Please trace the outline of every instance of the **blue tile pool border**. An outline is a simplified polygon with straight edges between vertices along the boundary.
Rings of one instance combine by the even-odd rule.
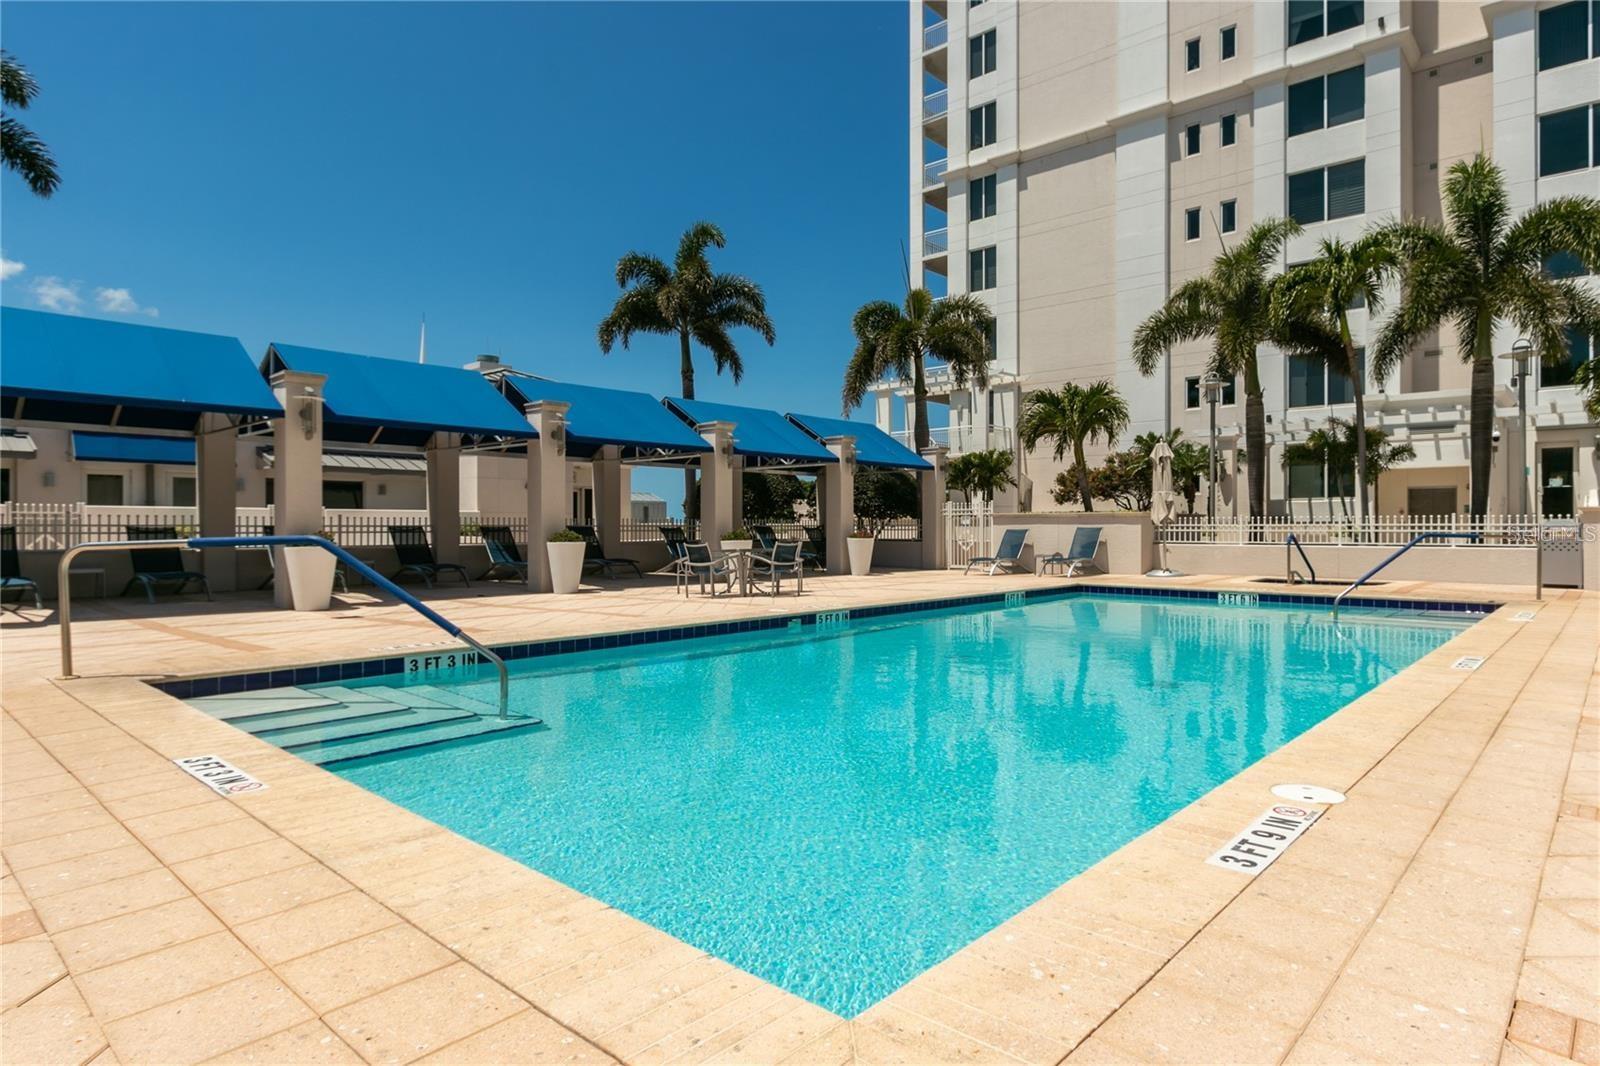
[[[1243,606],[1273,605],[1314,606],[1331,604],[1333,596],[1253,591],[1076,584],[1069,586],[1014,590],[928,600],[850,608],[847,615],[851,621],[964,607],[1004,606],[1019,592],[1027,603],[1089,594],[1134,599],[1169,599],[1217,602],[1221,596],[1247,595],[1254,598]],[[784,615],[491,646],[507,663],[520,660],[790,628],[796,620],[803,626],[813,626],[838,612],[805,611]],[[379,658],[233,674],[150,681],[152,687],[180,699],[282,687],[320,684],[402,673],[404,656],[387,656]],[[1497,610],[1500,603],[1370,598],[1346,600],[1347,608],[1484,616]]]

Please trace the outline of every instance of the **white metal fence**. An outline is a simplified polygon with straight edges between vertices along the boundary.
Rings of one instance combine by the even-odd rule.
[[[953,568],[965,568],[973,558],[992,555],[994,524],[993,504],[978,500],[969,502],[951,502],[946,504],[944,511],[945,534],[947,538],[948,565]]]
[[[1403,545],[1422,532],[1478,533],[1478,540],[1453,539],[1439,543],[1454,546],[1490,545],[1497,546],[1534,545],[1541,525],[1557,522],[1571,523],[1571,517],[1544,517],[1529,515],[1490,515],[1476,520],[1464,515],[1391,515],[1370,517],[1364,524],[1353,518],[1309,518],[1280,516],[1208,519],[1204,516],[1182,515],[1156,528],[1156,539],[1159,543],[1237,545],[1282,544],[1290,533],[1307,545]]]

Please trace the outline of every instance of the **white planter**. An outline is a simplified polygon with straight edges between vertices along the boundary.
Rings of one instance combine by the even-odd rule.
[[[337,560],[335,556],[320,547],[301,546],[280,548],[283,569],[290,593],[293,609],[297,611],[320,611],[329,609]]]
[[[848,553],[850,572],[853,576],[867,576],[870,572],[873,552],[875,544],[875,537],[850,537],[846,539]]]
[[[748,551],[753,550],[754,540],[744,539],[746,540],[724,540],[720,541],[720,549],[726,552],[739,550]]]
[[[582,541],[567,542],[548,542],[547,548],[551,574],[552,592],[559,594],[569,594],[577,592],[580,583],[586,546]]]

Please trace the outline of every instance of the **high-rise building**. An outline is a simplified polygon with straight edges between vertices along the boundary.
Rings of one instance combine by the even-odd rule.
[[[1024,453],[1014,432],[1022,400],[1031,390],[1109,378],[1127,399],[1134,420],[1120,447],[1140,433],[1178,427],[1192,440],[1208,437],[1208,412],[1198,381],[1208,366],[1208,342],[1180,345],[1156,375],[1141,376],[1130,357],[1135,327],[1257,220],[1288,215],[1304,224],[1277,267],[1311,259],[1323,237],[1353,238],[1374,223],[1402,216],[1441,217],[1440,183],[1451,164],[1486,149],[1505,172],[1514,210],[1564,194],[1600,195],[1600,3],[1419,0],[1293,0],[1121,3],[1079,0],[913,0],[909,27],[911,280],[939,294],[976,292],[996,313],[994,373],[986,390],[959,389],[934,365],[932,435],[955,453],[995,447],[1017,451],[1025,502],[1047,509],[1058,464],[1048,452]],[[1397,375],[1364,384],[1368,422],[1411,444],[1418,457],[1384,476],[1378,487],[1378,513],[1454,514],[1469,504],[1468,371],[1449,328],[1410,354]],[[1568,514],[1596,492],[1596,430],[1571,383],[1574,368],[1592,354],[1594,339],[1574,336],[1566,363],[1533,368],[1526,385],[1533,432],[1519,438],[1512,360],[1496,360],[1498,445],[1490,502],[1494,510],[1520,510],[1523,444],[1533,509]],[[1264,349],[1259,361],[1268,419],[1271,512],[1338,513],[1341,503],[1328,471],[1282,466],[1282,447],[1351,412],[1352,385],[1337,372]],[[1220,511],[1245,512],[1237,459],[1243,436],[1243,381],[1224,385],[1218,413],[1224,468]],[[910,397],[901,383],[886,380],[874,392],[879,426],[909,435]],[[1378,328],[1361,307],[1351,321],[1361,342]],[[1510,352],[1518,337],[1502,323],[1495,351]]]

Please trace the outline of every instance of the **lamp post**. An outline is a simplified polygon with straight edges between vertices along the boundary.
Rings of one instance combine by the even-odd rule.
[[[1528,459],[1528,437],[1526,391],[1526,381],[1533,352],[1533,345],[1527,338],[1520,338],[1514,342],[1511,352],[1501,354],[1501,358],[1513,361],[1515,369],[1518,409],[1518,425],[1519,457],[1521,464],[1520,491],[1520,515],[1530,514],[1531,500],[1529,485],[1531,469]]]
[[[1208,371],[1201,379],[1199,383],[1204,393],[1209,409],[1208,516],[1213,525],[1216,521],[1217,507],[1218,456],[1217,408],[1227,381],[1213,371]],[[1252,456],[1251,463],[1256,460]]]

